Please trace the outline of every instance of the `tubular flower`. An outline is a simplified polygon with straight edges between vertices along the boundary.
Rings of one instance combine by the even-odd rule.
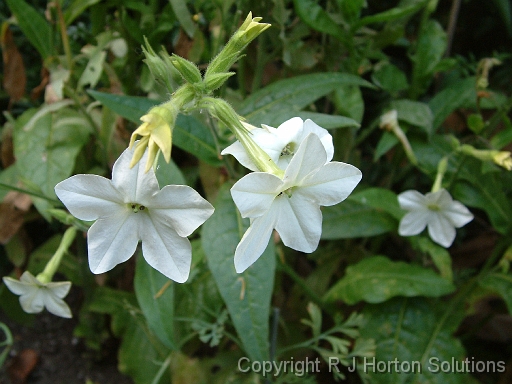
[[[168,185],[160,190],[153,168],[147,172],[138,164],[130,168],[130,161],[135,151],[127,148],[115,163],[112,172],[112,180],[96,175],[75,175],[57,184],[55,188],[56,194],[74,216],[81,220],[96,221],[88,231],[88,245],[89,265],[92,272],[98,274],[108,271],[118,264],[128,260],[135,252],[138,242],[142,241],[142,253],[148,264],[169,278],[177,282],[185,282],[188,278],[191,261],[191,246],[187,237],[213,213],[213,207],[194,190],[188,186]],[[142,155],[142,160],[148,160],[148,150]]]
[[[32,314],[41,312],[45,308],[52,314],[65,318],[71,318],[72,316],[70,309],[63,299],[68,293],[71,286],[71,282],[51,282],[43,283],[26,270],[21,276],[19,281],[10,277],[3,277],[4,282],[10,291],[19,296],[19,300],[22,308],[25,312]]]
[[[138,136],[142,137],[135,146],[135,150],[130,165],[131,168],[140,161],[145,152],[146,146],[149,152],[145,168],[146,173],[153,164],[156,158],[159,148],[162,152],[166,162],[170,161],[172,145],[172,128],[174,124],[176,114],[171,111],[166,107],[157,107],[151,109],[149,113],[139,118],[143,123],[132,133],[129,148],[132,148]]]
[[[257,145],[263,149],[277,165],[279,168],[284,170],[290,162],[294,154],[298,149],[302,141],[311,133],[317,134],[323,146],[326,153],[326,163],[333,159],[334,149],[332,141],[332,137],[327,130],[319,126],[312,121],[308,119],[304,121],[299,117],[294,117],[281,124],[277,129],[263,124],[261,129],[245,124],[250,129],[251,137]],[[240,141],[236,141],[221,152],[222,155],[231,154],[243,165],[247,168],[253,171],[260,171],[245,150]]]
[[[453,200],[450,194],[444,188],[437,191],[428,193],[424,195],[414,190],[406,191],[397,196],[401,208],[409,211],[400,221],[398,232],[402,236],[411,236],[419,234],[428,226],[428,232],[433,241],[448,249],[454,241],[456,234],[455,228],[459,228],[467,224],[473,219],[473,215],[462,203]]]
[[[299,146],[285,171],[282,179],[275,175],[263,172],[254,172],[247,175],[234,184],[231,190],[232,197],[243,217],[249,217],[252,222],[236,248],[234,261],[237,272],[241,273],[256,261],[266,248],[273,229],[276,229],[285,245],[296,250],[310,253],[316,249],[320,239],[322,224],[322,217],[320,206],[334,205],[346,199],[361,179],[362,175],[359,169],[351,165],[339,162],[327,162],[328,155],[319,137],[310,133]]]

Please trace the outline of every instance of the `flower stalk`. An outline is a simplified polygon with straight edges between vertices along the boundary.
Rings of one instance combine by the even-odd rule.
[[[36,276],[36,277],[41,283],[46,284],[52,281],[54,275],[58,269],[61,262],[62,258],[74,240],[76,235],[77,229],[73,226],[67,229],[64,234],[59,246],[56,251],[52,257],[48,262],[45,267],[43,271]]]

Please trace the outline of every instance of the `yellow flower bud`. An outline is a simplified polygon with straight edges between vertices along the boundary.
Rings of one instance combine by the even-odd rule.
[[[512,161],[511,152],[505,151],[497,151],[493,154],[492,158],[495,164],[496,164],[504,168],[509,171],[511,171],[512,169]]]

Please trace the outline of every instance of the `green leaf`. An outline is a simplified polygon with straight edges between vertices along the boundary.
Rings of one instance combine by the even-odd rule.
[[[23,0],[5,0],[12,13],[16,18],[18,22],[18,25],[32,45],[38,50],[44,60],[51,56],[53,50],[52,33],[52,29],[49,24],[41,14]]]
[[[412,4],[401,7],[395,7],[391,9],[377,14],[364,17],[357,22],[352,26],[352,30],[355,31],[363,26],[370,24],[377,23],[386,22],[399,19],[405,17],[414,13],[418,11],[426,5],[427,1],[423,0]]]
[[[449,281],[453,281],[452,262],[450,253],[443,247],[436,244],[427,237],[420,237],[414,236],[408,238],[412,245],[416,248],[425,253],[429,255],[441,274],[442,277]]]
[[[428,104],[411,100],[404,99],[400,100],[391,101],[391,108],[397,111],[398,120],[404,121],[410,124],[421,128],[429,135],[433,133],[432,125],[433,121],[433,115]]]
[[[173,144],[190,153],[209,164],[216,166],[220,164],[215,145],[211,134],[207,127],[194,117],[180,114],[177,119],[173,132]],[[145,114],[154,106],[159,104],[159,102],[148,98],[132,96],[116,95],[90,90],[87,92],[97,100],[121,116],[139,125],[141,116]]]
[[[187,2],[180,0],[169,0],[172,8],[181,26],[190,38],[194,38],[193,37],[197,28],[195,24],[192,19],[191,15],[187,7]]]
[[[339,87],[346,85],[353,85],[369,87],[374,87],[373,85],[357,76],[344,73],[318,73],[298,76],[288,79],[280,80],[265,87],[254,93],[245,100],[240,107],[237,112],[248,120],[253,125],[258,126],[265,124],[276,127],[291,116],[297,116],[297,113],[321,97],[330,93]]]
[[[502,297],[506,304],[508,309],[509,313],[512,314],[512,275],[508,274],[500,273],[489,273],[479,280],[479,285],[485,288],[498,293]]]
[[[323,217],[322,234],[322,239],[337,239],[376,236],[391,231],[395,231],[397,227],[397,221],[390,215],[379,208],[375,208],[365,202],[361,198],[350,196],[347,200],[336,205],[322,208]]]
[[[202,242],[208,264],[222,297],[225,302],[238,335],[249,358],[254,361],[269,360],[269,326],[270,304],[273,288],[275,268],[275,249],[272,241],[260,258],[242,274],[236,274],[233,261],[235,249],[247,227],[248,220],[242,221],[231,198],[227,184],[220,189],[215,206],[215,212],[202,227]]]
[[[396,219],[399,220],[403,217],[403,211],[399,205],[397,195],[389,189],[381,188],[369,188],[352,194],[349,199],[373,208],[380,211],[384,211],[388,213]]]
[[[433,122],[433,126],[434,130],[437,130],[448,116],[454,111],[460,107],[472,105],[476,102],[476,92],[475,85],[476,81],[474,77],[470,77],[451,84],[439,92],[429,101],[429,105],[434,117]]]
[[[38,110],[29,110],[19,117],[14,128],[14,150],[17,161],[18,174],[21,179],[38,186],[45,196],[55,198],[54,186],[59,182],[70,176],[73,170],[76,157],[83,145],[87,142],[91,130],[88,120],[81,113],[65,107],[70,103],[65,101],[44,106]]]
[[[402,384],[419,383],[442,384],[461,384],[470,382],[471,377],[464,373],[445,372],[441,368],[441,363],[445,369],[447,364],[455,368],[454,363],[458,362],[459,372],[462,368],[461,364],[465,357],[465,351],[460,341],[452,336],[456,325],[447,323],[439,310],[439,305],[431,305],[426,299],[417,298],[413,299],[395,299],[382,304],[366,306],[363,314],[367,322],[361,329],[361,337],[375,339],[376,345],[376,358],[365,358],[368,364],[373,362],[387,365],[390,361],[392,369],[381,371],[374,369],[370,365],[364,365],[364,361],[358,365],[358,371],[365,382],[380,384]],[[394,362],[396,358],[399,369],[394,369]],[[402,366],[404,371],[399,371]]]
[[[346,275],[329,290],[325,297],[328,301],[340,300],[350,305],[363,301],[371,303],[379,303],[396,296],[404,296],[408,297],[421,296],[438,297],[452,292],[455,288],[452,283],[436,274],[433,270],[403,262],[394,262],[383,256],[374,256],[363,260],[357,264],[347,268]]]
[[[320,5],[316,1],[310,0],[294,0],[294,7],[296,12],[303,21],[312,28],[320,32],[331,35],[341,40],[345,40],[345,32],[342,27],[338,25]]]
[[[164,345],[173,350],[177,349],[174,337],[174,283],[155,269],[148,265],[142,254],[138,256],[136,267],[134,281],[134,287],[137,300],[149,326]]]
[[[167,163],[164,158],[162,152],[159,155],[158,165],[155,173],[159,184],[160,188],[163,188],[164,186],[173,184],[178,185],[186,185],[186,181],[181,171],[177,166],[172,159]]]
[[[378,86],[389,92],[395,93],[404,90],[408,88],[408,82],[405,73],[398,68],[394,65],[389,63],[385,63],[377,67],[372,74],[372,81]]]
[[[428,88],[432,81],[438,65],[442,58],[447,46],[447,36],[441,25],[437,21],[430,19],[425,24],[418,39],[415,52],[411,58],[414,64],[410,91],[411,99],[417,99]]]
[[[65,23],[68,26],[88,8],[93,5],[98,3],[102,0],[73,0],[67,7],[63,14]]]

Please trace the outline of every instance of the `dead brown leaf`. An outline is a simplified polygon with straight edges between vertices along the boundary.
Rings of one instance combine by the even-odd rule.
[[[26,382],[29,375],[33,371],[37,364],[39,360],[39,354],[35,350],[31,349],[24,349],[10,361],[7,369],[8,373],[10,379],[13,384],[22,384]]]
[[[15,44],[12,34],[8,24],[4,23],[2,27],[1,39],[0,44],[2,49],[3,65],[4,70],[3,79],[3,85],[10,98],[10,105],[22,98],[25,92],[26,82],[26,76],[25,69],[21,55]]]
[[[28,195],[15,191],[10,191],[5,197],[2,203],[0,203],[0,243],[5,244],[16,234],[23,224],[25,214],[29,209],[32,203],[31,199]]]

